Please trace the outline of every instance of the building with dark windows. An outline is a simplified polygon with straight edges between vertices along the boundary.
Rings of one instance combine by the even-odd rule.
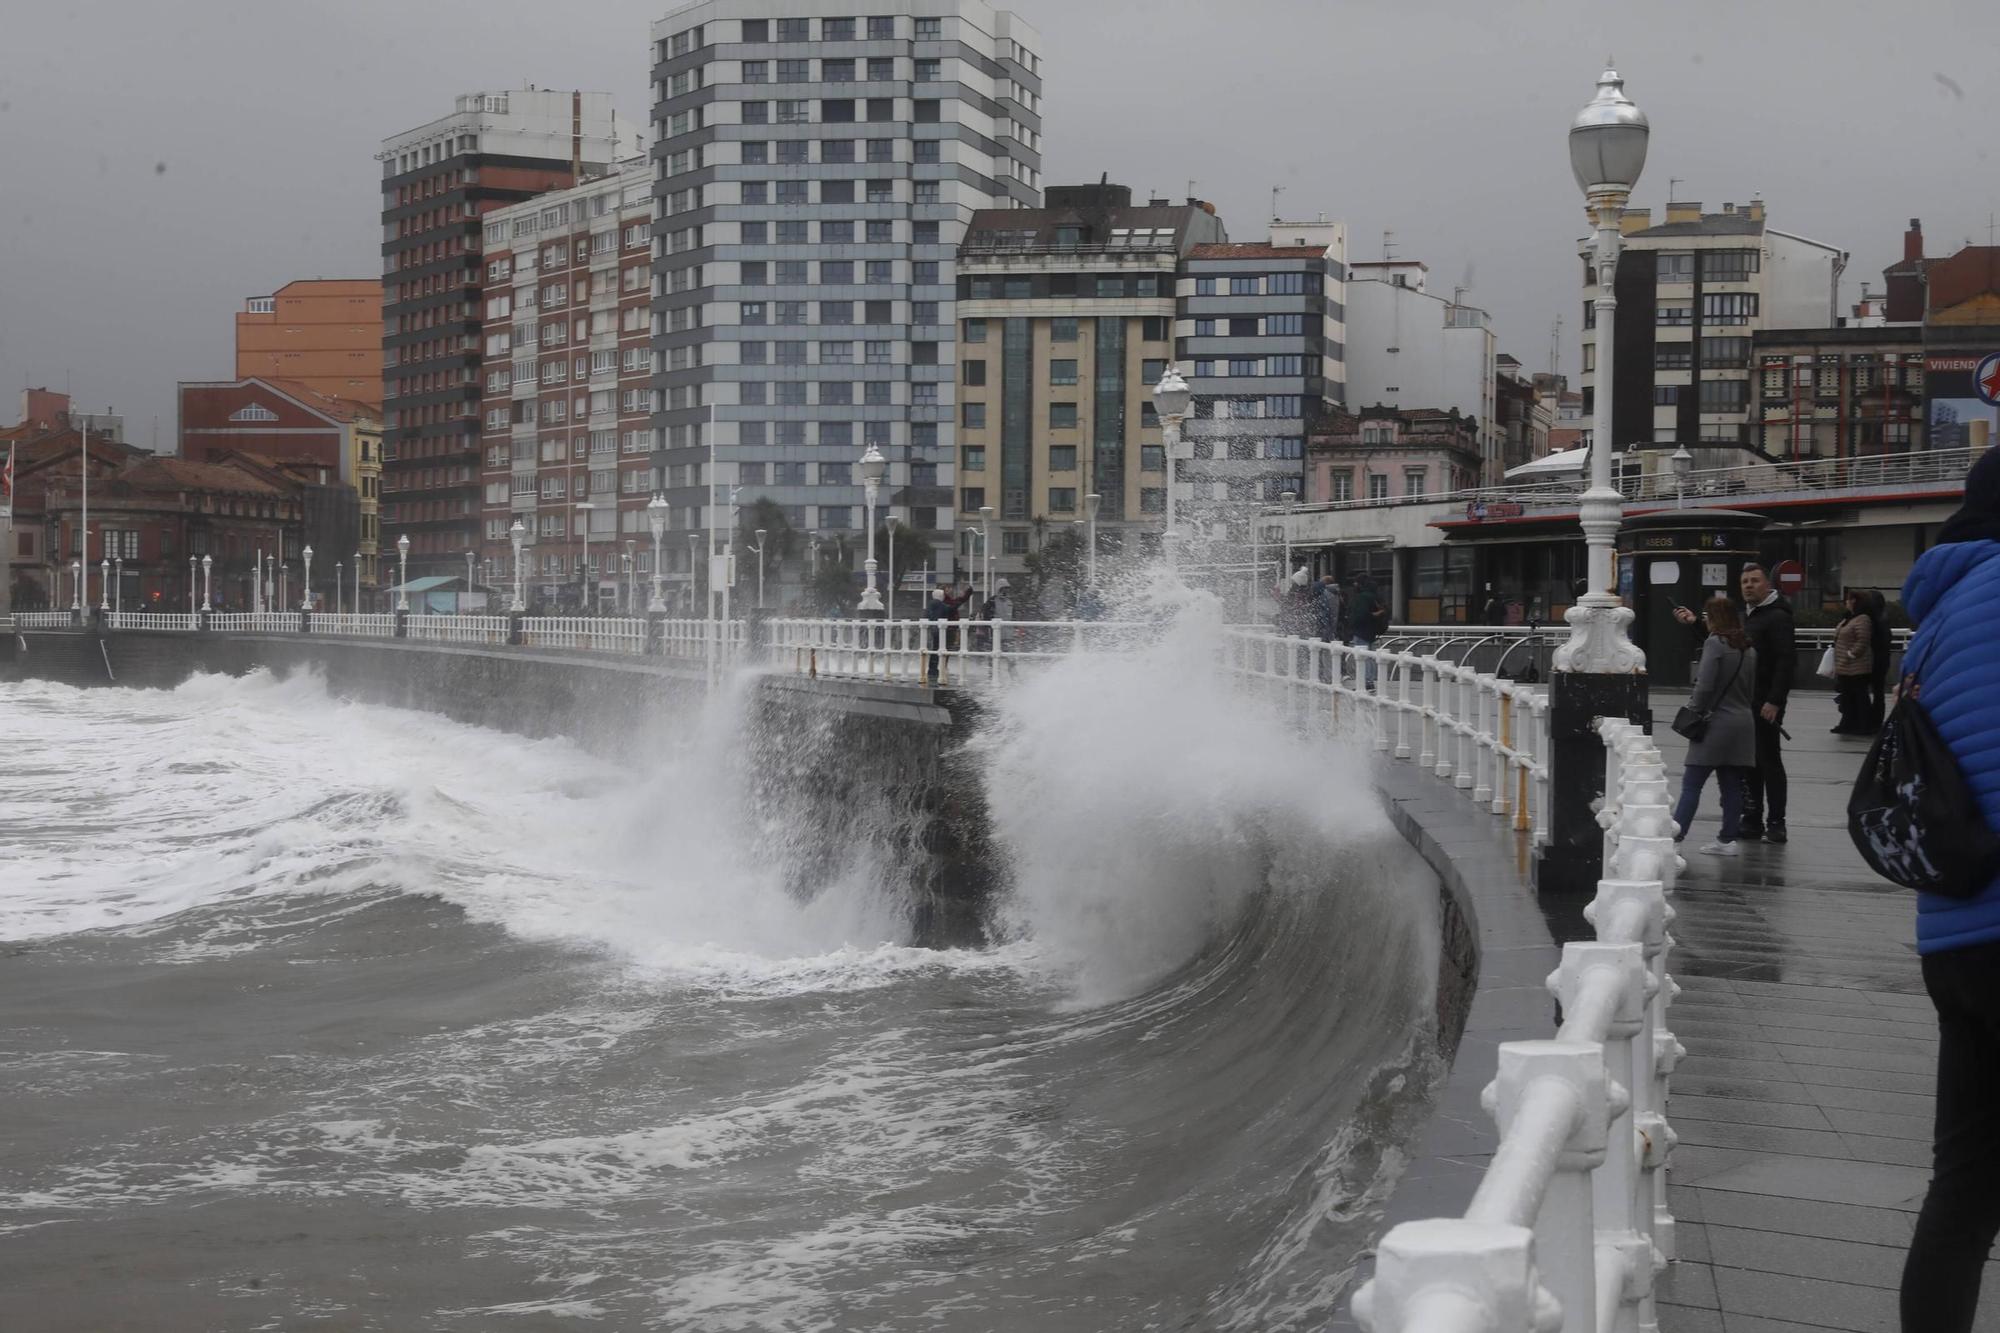
[[[1838,283],[1849,256],[1835,247],[1768,226],[1763,201],[1754,198],[1746,205],[1725,204],[1720,213],[1706,214],[1698,202],[1669,202],[1663,221],[1655,223],[1648,209],[1626,209],[1622,222],[1623,252],[1614,281],[1618,307],[1613,428],[1619,448],[1635,448],[1647,476],[1678,446],[1688,446],[1700,468],[1730,466],[1754,457],[1761,438],[1760,411],[1754,387],[1753,340],[1761,330],[1830,328],[1839,322]],[[1596,387],[1594,243],[1581,240],[1583,331],[1582,390],[1588,419]]]
[[[1177,275],[1190,252],[1227,240],[1213,206],[1191,199],[1180,205],[1157,199],[1136,208],[1125,185],[1049,187],[1043,209],[982,211],[971,222],[958,254],[958,514],[961,562],[974,567],[982,506],[997,511],[992,535],[996,572],[1017,573],[1042,540],[1085,517],[1085,495],[1100,495],[1099,545],[1113,549],[1135,532],[1143,549],[1157,540],[1165,509],[1166,462],[1151,392],[1173,354]]]
[[[854,463],[871,443],[889,460],[881,513],[930,538],[944,565],[953,521],[957,404],[954,347],[955,249],[976,210],[1040,204],[1040,37],[1017,16],[974,0],[889,0],[846,11],[825,0],[779,5],[766,0],[706,0],[677,9],[654,26],[655,147],[654,324],[662,469],[678,559],[686,561],[685,531],[730,524],[730,506],[770,500],[793,529],[862,537],[863,495]]]
[[[1179,358],[1193,394],[1192,417],[1185,425],[1184,466],[1176,472],[1175,509],[1191,524],[1239,540],[1258,507],[1277,501],[1284,492],[1304,494],[1306,435],[1313,421],[1347,401],[1345,356],[1347,267],[1345,226],[1322,218],[1310,222],[1271,221],[1268,242],[1199,244],[1190,251],[1178,280],[1176,323]]]
[[[1482,475],[1488,485],[1501,480],[1505,447],[1498,406],[1499,357],[1496,336],[1487,312],[1465,302],[1463,288],[1454,288],[1448,298],[1428,290],[1428,265],[1412,258],[1352,263],[1346,293],[1348,313],[1347,379],[1349,402],[1421,408],[1455,409],[1472,421],[1483,456]]]
[[[530,89],[459,95],[450,115],[385,139],[378,157],[382,164],[382,392],[385,417],[383,505],[395,518],[385,541],[410,536],[409,575],[463,574],[465,553],[479,544],[482,367],[486,360],[510,361],[512,328],[487,330],[484,320],[483,215],[488,211],[608,170],[612,163],[639,150],[638,138],[614,115],[609,94]]]

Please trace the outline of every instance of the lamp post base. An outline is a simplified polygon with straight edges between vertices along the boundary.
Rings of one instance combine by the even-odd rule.
[[[1601,874],[1604,835],[1592,806],[1605,795],[1606,750],[1594,727],[1599,718],[1621,717],[1651,730],[1647,675],[1642,672],[1611,674],[1558,670],[1552,673],[1550,692],[1550,800],[1548,841],[1536,850],[1534,870],[1537,891],[1542,894],[1594,894]]]

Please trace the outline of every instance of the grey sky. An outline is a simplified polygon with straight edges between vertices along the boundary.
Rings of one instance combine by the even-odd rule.
[[[1435,290],[1469,284],[1467,300],[1493,311],[1503,347],[1535,370],[1548,366],[1551,320],[1563,317],[1563,369],[1575,374],[1581,204],[1566,167],[1564,129],[1611,51],[1655,131],[1637,203],[1659,207],[1674,176],[1681,196],[1713,206],[1763,193],[1774,224],[1851,250],[1846,297],[1896,257],[1906,218],[1922,216],[1933,254],[1986,235],[2000,198],[1993,132],[2000,124],[2000,25],[1974,0],[1889,5],[1838,0],[1660,0],[1656,3],[1439,3],[1435,0],[1021,0],[1019,8],[1045,34],[1045,181],[1110,179],[1178,197],[1193,178],[1239,240],[1261,232],[1275,184],[1288,217],[1325,212],[1349,223],[1351,258],[1379,258],[1383,229],[1395,230],[1397,254],[1427,260]],[[284,3],[196,0],[159,4],[80,0],[8,11],[0,103],[0,422],[10,422],[23,383],[71,384],[86,407],[124,412],[133,441],[172,443],[175,380],[226,376],[232,369],[232,316],[242,301],[300,276],[378,276],[379,139],[447,112],[455,93],[525,84],[610,90],[631,119],[646,120],[648,28],[669,6],[650,0]]]

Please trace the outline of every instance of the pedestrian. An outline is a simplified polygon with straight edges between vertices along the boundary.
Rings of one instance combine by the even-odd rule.
[[[1483,623],[1489,626],[1501,626],[1507,623],[1507,604],[1500,594],[1489,582],[1486,586],[1486,599],[1482,611]]]
[[[1705,603],[1702,617],[1708,630],[1688,707],[1709,717],[1704,732],[1688,744],[1680,796],[1674,812],[1676,842],[1684,839],[1697,811],[1702,791],[1711,773],[1717,775],[1722,807],[1722,825],[1717,839],[1700,847],[1703,853],[1727,857],[1739,856],[1746,770],[1753,768],[1757,757],[1753,699],[1757,655],[1735,604],[1719,593]]]
[[[1887,603],[1880,590],[1872,590],[1869,594],[1870,601],[1869,610],[1873,627],[1872,643],[1873,667],[1869,682],[1869,717],[1867,730],[1871,734],[1879,732],[1885,718],[1885,703],[1886,681],[1892,658],[1892,634],[1887,617]]]
[[[1901,1280],[1901,1323],[1907,1333],[1964,1333],[1973,1326],[1984,1265],[2000,1225],[2000,876],[1968,900],[1918,894],[1916,934],[1925,985],[1938,1014],[1939,1032],[1932,1173]],[[1959,765],[1989,827],[2000,829],[2000,659],[1993,646],[1994,627],[2000,624],[2000,451],[1989,450],[1967,475],[1964,504],[1938,531],[1937,544],[1916,561],[1902,590],[1902,603],[1918,626],[1905,658],[1918,666],[1911,688]]]
[[[1834,645],[1834,675],[1839,721],[1831,730],[1832,734],[1861,735],[1870,731],[1868,685],[1873,673],[1873,620],[1868,611],[1869,602],[1866,592],[1851,588],[1845,593],[1846,614],[1837,626]]]
[[[1309,574],[1304,566],[1300,566],[1273,589],[1276,608],[1274,625],[1277,633],[1287,637],[1303,637],[1308,633],[1311,622],[1310,598],[1314,595]]]
[[[1744,564],[1739,576],[1747,632],[1756,654],[1756,672],[1753,687],[1755,710],[1756,764],[1746,779],[1741,836],[1781,844],[1787,841],[1788,780],[1782,753],[1784,715],[1796,668],[1796,646],[1793,613],[1789,601],[1773,587],[1763,566],[1754,562]],[[1674,614],[1684,625],[1697,623],[1693,611],[1678,607]]]
[[[955,593],[942,587],[934,589],[925,610],[926,623],[923,630],[926,648],[924,670],[928,683],[937,684],[940,678],[941,660],[944,654],[955,646],[947,637],[954,632],[949,628],[960,606],[971,598],[971,586],[967,582],[961,591]]]
[[[1333,642],[1342,617],[1342,601],[1337,583],[1333,575],[1329,573],[1321,576],[1313,604],[1313,615],[1315,631],[1322,642]]]
[[[1379,593],[1373,576],[1365,573],[1357,576],[1355,593],[1348,613],[1350,632],[1349,646],[1372,652],[1378,636],[1388,623],[1390,612]],[[1376,661],[1370,656],[1365,669],[1365,685],[1370,691],[1374,688],[1377,674]]]

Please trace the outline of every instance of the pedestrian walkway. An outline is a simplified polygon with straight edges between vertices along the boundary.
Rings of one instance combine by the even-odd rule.
[[[1680,1141],[1672,1159],[1670,1196],[1679,1259],[1663,1278],[1661,1324],[1666,1333],[1783,1333],[1816,1328],[1891,1333],[1898,1329],[1897,1290],[1906,1247],[1928,1180],[1937,1035],[1913,943],[1913,895],[1874,876],[1853,850],[1845,829],[1845,802],[1868,741],[1827,734],[1836,716],[1831,695],[1794,695],[1789,715],[1790,842],[1781,846],[1745,841],[1740,860],[1720,859],[1694,850],[1716,835],[1720,801],[1712,782],[1683,851],[1689,866],[1678,885],[1672,970],[1683,991],[1670,1010],[1671,1026],[1688,1052],[1673,1077],[1670,1116]],[[1676,784],[1685,743],[1663,724],[1680,698],[1655,696],[1656,737]],[[2000,1333],[2000,1266],[1989,1264],[1977,1328]]]

